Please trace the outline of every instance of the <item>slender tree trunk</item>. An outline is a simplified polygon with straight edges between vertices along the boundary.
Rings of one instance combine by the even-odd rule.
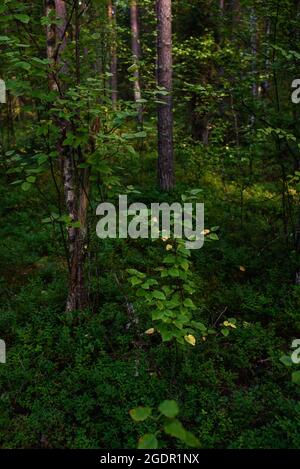
[[[61,65],[60,72],[67,73],[67,66],[66,62],[62,60],[62,55],[66,47],[67,42],[66,29],[67,25],[66,23],[67,17],[66,6],[66,2],[61,0],[55,0],[56,8],[56,16],[63,20],[56,26],[57,42],[57,57],[58,61]]]
[[[67,311],[80,310],[84,309],[88,303],[88,299],[87,292],[84,280],[84,269],[86,254],[87,230],[88,188],[89,190],[89,171],[87,167],[79,175],[80,179],[75,191],[74,188],[74,171],[71,158],[66,158],[64,168],[64,184],[67,210],[70,217],[74,222],[79,222],[80,227],[76,228],[72,227],[68,228],[68,234],[70,254],[70,275],[69,288],[66,309]]]
[[[267,78],[264,80],[263,85],[263,93],[264,97],[267,97],[269,93],[270,84],[269,80],[270,68],[270,62],[271,64],[270,57],[270,45],[271,25],[271,20],[268,16],[265,21],[265,34],[266,36],[265,41],[267,45],[266,44],[265,55],[266,56],[265,63],[265,71]]]
[[[158,177],[160,188],[165,191],[169,191],[174,186],[174,167],[173,144],[173,116],[172,93],[172,21],[171,0],[157,0],[156,6],[157,8],[158,33],[157,48],[157,81],[158,87],[165,89],[169,95],[159,97],[159,100],[164,101],[164,104],[158,104]]]
[[[138,8],[138,0],[131,0],[130,15],[131,13],[131,29],[132,47],[132,51],[133,59],[135,67],[133,74],[134,80],[134,98],[136,103],[139,103],[141,96],[140,74],[139,71],[139,62],[141,57],[140,36],[139,31]],[[138,121],[142,123],[142,109],[141,104],[139,104],[138,111]]]
[[[116,5],[114,4],[114,0],[108,0],[108,18],[111,31],[110,61],[110,68],[111,78],[110,82],[111,86],[111,93],[112,105],[113,109],[116,109],[118,92],[117,71],[117,49],[116,18]]]
[[[50,61],[49,65],[48,78],[48,86],[50,91],[57,91],[58,87],[55,78],[55,59],[56,37],[56,28],[55,24],[49,24],[46,28],[46,41],[47,57]],[[45,0],[45,13],[46,17],[53,17],[55,13],[55,0]]]
[[[258,92],[257,71],[257,51],[258,47],[257,26],[257,20],[256,13],[254,8],[251,9],[250,19],[251,41],[252,68],[252,88],[253,106],[258,96]],[[251,115],[250,120],[251,126],[254,126],[255,122],[255,115]]]
[[[60,137],[57,147],[58,155],[61,167],[64,190],[66,209],[72,223],[80,222],[80,227],[68,226],[69,267],[70,273],[68,295],[66,305],[66,311],[83,310],[87,305],[87,294],[84,282],[84,269],[86,234],[86,219],[88,203],[88,187],[89,175],[87,169],[80,170],[76,179],[75,174],[75,152],[72,148],[62,145],[70,128],[70,123],[62,118],[58,118],[56,124],[60,131]],[[59,90],[60,96],[64,96],[65,87],[63,83],[61,74],[68,72],[67,65],[62,59],[61,55],[66,46],[67,11],[66,6],[66,2],[62,0],[46,0],[46,15],[53,14],[55,9],[56,17],[61,21],[57,27],[51,25],[47,27],[47,56],[52,62],[50,66],[49,77],[49,86],[50,90]]]

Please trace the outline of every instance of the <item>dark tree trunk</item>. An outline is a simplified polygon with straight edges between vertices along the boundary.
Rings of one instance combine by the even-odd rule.
[[[156,6],[157,8],[158,33],[157,46],[157,81],[158,87],[164,88],[169,94],[165,96],[159,96],[159,100],[164,102],[164,104],[158,104],[158,177],[160,188],[165,191],[169,191],[174,186],[174,168],[173,145],[173,116],[172,93],[172,21],[171,0],[157,0]]]
[[[134,64],[136,66],[133,73],[134,79],[134,96],[135,102],[139,102],[141,98],[141,91],[139,67],[139,63],[141,56],[140,38],[139,31],[138,8],[138,4],[137,0],[131,0],[130,15],[131,13],[131,28],[132,48],[132,52]],[[142,123],[142,109],[141,104],[139,104],[138,111],[138,121]]]
[[[255,107],[255,102],[258,96],[259,92],[257,77],[257,61],[258,43],[257,20],[256,13],[253,7],[250,14],[250,23],[251,37],[250,39],[251,45],[252,65],[251,63],[252,73],[252,90],[253,104]],[[254,114],[250,116],[250,123],[253,128],[255,121],[255,116]]]

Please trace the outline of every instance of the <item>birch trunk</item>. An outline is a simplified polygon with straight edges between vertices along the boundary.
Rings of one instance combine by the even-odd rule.
[[[108,0],[108,19],[110,27],[111,33],[110,59],[110,69],[111,77],[110,81],[111,87],[111,93],[112,105],[113,109],[116,109],[117,101],[118,90],[117,73],[117,47],[116,40],[117,42],[116,27],[116,5],[114,5],[113,0]]]
[[[250,19],[251,41],[252,68],[252,81],[253,79],[252,87],[252,91],[253,102],[254,104],[258,96],[258,92],[257,71],[257,51],[258,47],[257,28],[257,19],[256,14],[254,8],[251,10]],[[250,120],[251,126],[254,126],[255,122],[255,115],[251,115]]]
[[[84,309],[87,305],[87,295],[84,280],[84,269],[86,234],[86,222],[88,203],[88,186],[89,176],[87,168],[79,171],[79,175],[76,181],[75,174],[75,152],[72,148],[64,146],[63,143],[70,127],[70,123],[64,119],[59,118],[56,123],[60,131],[60,138],[57,146],[58,156],[61,166],[66,210],[72,223],[80,222],[80,227],[67,226],[68,236],[69,262],[70,275],[66,309],[68,311]],[[52,62],[49,74],[49,86],[50,90],[58,90],[63,98],[64,92],[64,88],[61,73],[68,73],[67,64],[62,59],[61,55],[66,46],[67,10],[65,1],[61,0],[47,0],[46,5],[46,14],[48,15],[55,10],[56,16],[60,21],[59,26],[56,27],[51,25],[47,27],[47,56]]]
[[[164,104],[158,104],[158,177],[160,188],[165,191],[169,191],[174,186],[174,168],[173,145],[173,115],[172,92],[172,21],[171,0],[157,0],[157,19],[158,25],[157,29],[158,33],[157,48],[157,81],[158,87],[162,87],[168,92],[168,96],[160,96],[159,100],[164,102]]]
[[[51,24],[46,26],[46,49],[47,57],[50,61],[49,65],[48,76],[48,86],[50,91],[57,91],[58,87],[55,78],[55,59],[56,37],[56,26],[53,24]],[[48,16],[53,17],[55,10],[55,0],[45,0],[45,16],[48,17]]]
[[[138,8],[138,4],[137,0],[131,0],[130,14],[131,18],[131,28],[132,50],[133,60],[135,67],[133,74],[134,82],[134,99],[136,103],[140,103],[139,102],[141,98],[141,87],[140,83],[139,62],[141,57],[140,36],[139,31]],[[142,108],[140,104],[139,104],[138,109],[138,121],[142,123]]]

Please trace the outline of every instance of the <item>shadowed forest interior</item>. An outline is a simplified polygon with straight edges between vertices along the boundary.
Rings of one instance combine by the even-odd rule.
[[[0,7],[0,338],[7,354],[0,362],[0,448],[140,449],[300,448],[300,322],[300,0],[2,0]],[[120,194],[127,197],[128,204],[145,203],[147,226],[151,224],[150,204],[204,204],[203,248],[187,249],[186,240],[161,230],[158,238],[121,236],[99,237],[100,203],[118,208]],[[171,229],[176,225],[175,214],[171,219]]]

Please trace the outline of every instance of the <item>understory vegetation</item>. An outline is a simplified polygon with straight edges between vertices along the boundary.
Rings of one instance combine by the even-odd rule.
[[[134,448],[139,447],[162,448],[300,448],[300,366],[290,361],[292,341],[300,337],[299,234],[299,191],[300,169],[298,108],[289,98],[300,60],[299,42],[292,44],[299,28],[299,2],[242,1],[218,13],[224,2],[173,2],[173,92],[155,84],[155,3],[144,0],[139,3],[143,56],[133,61],[130,46],[130,2],[118,1],[117,25],[107,20],[107,1],[66,2],[68,11],[77,11],[67,25],[68,37],[55,39],[64,46],[61,58],[49,53],[49,27],[62,25],[51,11],[45,14],[40,3],[5,0],[1,6],[0,72],[7,85],[7,103],[0,105],[0,220],[0,338],[6,342],[6,364],[0,364],[0,448]],[[101,201],[117,204],[119,194],[127,194],[128,203],[179,202],[205,203],[205,240],[203,248],[187,251],[182,241],[172,237],[155,239],[99,239],[96,234],[96,208]],[[162,166],[157,180],[157,106],[170,106],[169,95],[173,93],[173,174],[165,174]],[[64,197],[68,157],[75,168],[74,185],[80,214],[87,198],[85,217],[72,211]],[[72,268],[84,265],[85,297],[75,299],[77,308],[67,307],[72,298]],[[118,53],[118,100],[111,95],[112,59]],[[74,231],[84,256],[75,264],[72,242]],[[133,85],[141,79],[141,96],[133,96]]]
[[[193,273],[197,285],[195,318],[216,329],[218,333],[196,343],[195,347],[164,343],[154,334],[149,336],[144,333],[153,323],[143,304],[128,310],[133,295],[126,281],[126,268],[137,268],[147,273],[157,266],[157,259],[164,255],[165,243],[127,240],[96,241],[92,267],[87,268],[93,309],[82,312],[65,313],[63,306],[67,288],[64,256],[51,226],[40,224],[43,213],[38,192],[33,190],[29,198],[15,188],[1,192],[1,294],[0,336],[6,338],[8,353],[7,365],[1,367],[1,439],[3,447],[50,447],[102,448],[135,447],[138,433],[151,431],[151,424],[135,424],[130,418],[128,409],[140,405],[157,406],[162,399],[176,399],[180,405],[180,415],[187,428],[193,431],[205,448],[282,448],[299,446],[300,415],[299,390],[290,380],[290,371],[279,361],[282,354],[290,348],[291,337],[297,336],[299,328],[299,289],[293,284],[292,267],[295,260],[286,247],[283,237],[278,236],[278,212],[275,186],[268,182],[250,188],[245,195],[244,224],[241,229],[239,191],[234,183],[225,191],[219,175],[201,161],[201,176],[196,178],[205,202],[207,221],[220,224],[219,241],[207,242],[201,250],[192,253]],[[220,325],[229,317],[237,318],[237,327],[226,337],[219,333]],[[155,166],[154,159],[143,159],[144,164]],[[185,148],[185,158],[189,151],[193,154],[193,148]],[[144,194],[142,185],[137,188]],[[171,443],[165,438],[165,446]]]

